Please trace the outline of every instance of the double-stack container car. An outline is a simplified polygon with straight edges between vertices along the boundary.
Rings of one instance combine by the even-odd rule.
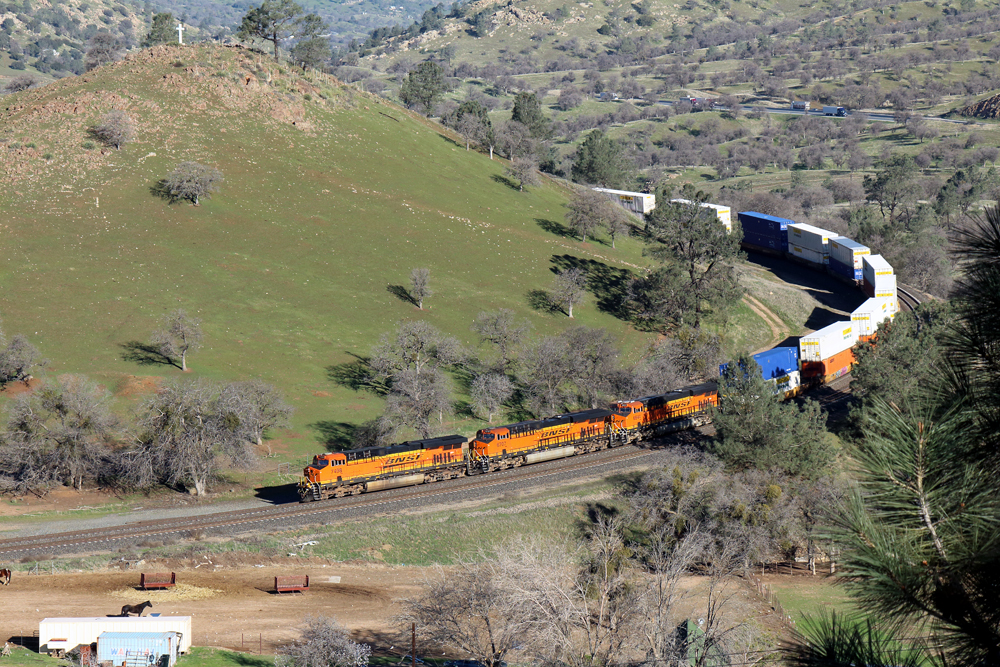
[[[870,255],[870,249],[866,246],[843,236],[836,236],[829,239],[829,266],[830,272],[837,276],[859,284],[863,281],[863,258]]]
[[[743,244],[753,249],[776,254],[786,253],[788,249],[788,226],[796,223],[792,220],[755,212],[738,212],[738,219],[743,229]]]
[[[802,381],[811,383],[828,382],[849,372],[855,360],[851,349],[858,342],[852,321],[844,321],[835,323],[800,338],[800,352]]]
[[[855,334],[859,341],[866,341],[875,335],[879,324],[894,317],[895,313],[892,300],[887,298],[870,298],[852,312],[851,319]]]
[[[829,262],[829,239],[838,235],[832,232],[808,224],[796,223],[788,226],[787,230],[788,236],[789,251],[794,257],[815,265],[824,266]]]

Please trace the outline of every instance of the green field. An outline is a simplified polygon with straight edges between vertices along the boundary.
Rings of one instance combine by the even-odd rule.
[[[46,374],[85,373],[95,378],[127,403],[142,399],[161,381],[183,376],[175,367],[131,359],[125,346],[146,339],[164,314],[179,308],[203,320],[204,348],[190,356],[190,376],[225,380],[259,377],[277,386],[296,409],[292,428],[278,433],[271,451],[298,464],[331,436],[382,412],[382,398],[351,388],[343,373],[401,320],[421,318],[477,348],[469,326],[479,311],[506,307],[531,321],[537,336],[581,324],[610,329],[633,361],[654,338],[601,311],[593,294],[575,319],[532,308],[529,293],[549,287],[555,265],[586,260],[593,269],[646,266],[638,240],[621,240],[616,251],[601,241],[584,243],[559,233],[568,189],[554,180],[521,193],[504,178],[504,161],[468,151],[425,119],[324,77],[301,78],[248,51],[210,47],[162,47],[89,74],[11,96],[1,124],[9,158],[0,174],[1,247],[7,260],[0,276],[0,310],[5,334],[25,333],[50,361]],[[220,191],[197,207],[156,198],[150,189],[183,159],[213,164],[225,175]],[[137,140],[118,151],[92,144],[87,130],[112,108],[125,109],[137,123]],[[429,267],[434,291],[423,312],[394,294],[416,267]],[[762,320],[741,318],[741,337],[751,341],[755,324],[767,338]],[[478,421],[442,423],[441,431],[475,432]]]

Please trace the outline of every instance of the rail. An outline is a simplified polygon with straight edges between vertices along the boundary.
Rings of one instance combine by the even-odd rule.
[[[921,300],[910,292],[898,286],[898,283],[896,289],[898,298],[901,305],[901,310],[913,311],[921,302]]]

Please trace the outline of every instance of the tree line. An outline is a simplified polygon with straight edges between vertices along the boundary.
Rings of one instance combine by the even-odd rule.
[[[239,468],[253,467],[267,431],[286,425],[293,411],[274,387],[259,380],[218,383],[202,380],[165,382],[146,400],[125,413],[114,407],[112,393],[85,377],[69,374],[34,382],[31,392],[17,394],[7,410],[6,421],[0,429],[0,494],[41,495],[62,484],[78,489],[91,485],[118,491],[148,491],[158,486],[185,489],[195,495],[204,495],[223,470],[223,463]],[[152,333],[149,345],[133,345],[142,353],[186,371],[188,354],[198,348],[201,338],[200,323],[179,310],[165,317],[163,327]],[[0,332],[0,386],[34,381],[33,374],[48,363],[23,335],[14,336],[8,344]]]

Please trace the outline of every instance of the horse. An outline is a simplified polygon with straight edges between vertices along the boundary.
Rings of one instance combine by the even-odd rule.
[[[152,603],[147,600],[146,602],[135,605],[123,605],[120,616],[125,617],[133,613],[141,617],[145,609],[152,607]]]
[[[11,569],[0,569],[0,584],[5,586],[10,584],[12,573]]]

